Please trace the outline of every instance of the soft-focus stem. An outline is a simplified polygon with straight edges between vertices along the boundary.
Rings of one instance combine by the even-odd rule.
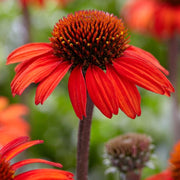
[[[87,116],[80,120],[79,125],[78,139],[77,156],[77,167],[76,171],[77,175],[77,180],[87,180],[88,178],[88,167],[89,149],[90,136],[92,117],[94,104],[93,103],[88,94],[87,96],[87,103],[86,110]]]
[[[135,171],[129,172],[127,173],[126,176],[125,180],[141,180],[141,170],[137,171],[139,172],[133,172]]]
[[[22,29],[23,35],[23,44],[26,44],[31,42],[31,23],[29,10],[27,4],[25,5],[26,4],[22,5],[22,10],[23,20],[22,24],[23,22],[23,31]],[[31,89],[31,85],[30,88],[29,86],[21,96],[21,100],[20,98],[21,103],[26,104],[27,106],[29,99],[28,101],[28,97],[27,95],[30,89]]]
[[[30,42],[31,40],[31,34],[30,30],[31,28],[31,24],[29,10],[27,6],[28,5],[22,7],[23,19],[24,32],[22,33],[24,33],[23,40],[24,42],[23,43],[25,44]]]
[[[168,50],[169,58],[168,56],[169,62],[169,66],[170,80],[172,83],[175,89],[175,93],[173,93],[172,102],[172,121],[174,137],[174,141],[177,142],[179,139],[180,141],[180,130],[179,132],[180,126],[180,118],[178,116],[178,40],[176,36],[173,36],[169,41],[168,46]]]

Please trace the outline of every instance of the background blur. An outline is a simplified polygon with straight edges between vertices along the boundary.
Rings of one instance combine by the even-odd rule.
[[[65,77],[49,98],[45,101],[44,105],[35,106],[34,102],[35,90],[36,89],[34,84],[24,92],[22,96],[17,96],[13,98],[11,94],[10,83],[14,76],[14,69],[15,65],[5,65],[8,54],[14,49],[25,43],[24,37],[26,33],[23,22],[23,14],[22,9],[17,0],[5,0],[0,3],[0,96],[7,96],[11,103],[24,103],[30,108],[30,114],[24,118],[31,124],[31,139],[41,139],[45,141],[44,144],[38,145],[29,149],[24,155],[33,158],[44,158],[53,161],[63,163],[63,169],[73,172],[75,172],[77,135],[78,127],[78,119],[75,114],[71,105],[68,93],[67,84],[68,76]],[[107,168],[104,162],[103,156],[104,152],[104,144],[110,139],[118,135],[129,132],[134,132],[145,133],[151,136],[155,145],[151,168],[145,168],[143,171],[143,178],[161,171],[167,167],[167,160],[173,144],[172,143],[171,110],[171,98],[155,94],[140,88],[142,100],[141,106],[142,108],[142,115],[134,120],[130,119],[121,112],[116,116],[109,120],[104,116],[95,108],[94,112],[91,136],[90,150],[89,177],[90,180],[116,180],[118,175],[112,174],[104,174]],[[30,18],[31,22],[30,32],[31,36],[31,42],[49,42],[48,38],[51,37],[51,32],[55,23],[61,18],[69,13],[84,9],[96,9],[109,12],[119,16],[124,0],[75,0],[64,6],[59,6],[50,0],[43,8],[33,5],[29,7]],[[150,52],[158,59],[163,66],[167,68],[167,47],[162,43],[150,37],[142,35],[129,31],[130,40],[130,44],[137,46]],[[46,165],[36,165],[42,167]]]

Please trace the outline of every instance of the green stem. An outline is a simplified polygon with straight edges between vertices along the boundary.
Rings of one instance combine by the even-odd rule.
[[[77,167],[76,171],[77,175],[77,180],[87,180],[88,178],[88,167],[89,149],[90,136],[92,117],[94,104],[93,103],[88,94],[87,96],[87,103],[86,110],[87,116],[80,120],[79,125],[78,139],[77,156]]]

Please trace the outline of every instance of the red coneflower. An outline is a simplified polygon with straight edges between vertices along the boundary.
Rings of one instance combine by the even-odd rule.
[[[152,55],[145,51],[134,46],[128,45],[127,32],[122,22],[122,20],[111,14],[95,10],[89,10],[85,11],[79,11],[74,14],[70,14],[62,19],[55,25],[52,34],[54,36],[50,38],[51,43],[33,43],[27,44],[13,51],[7,58],[7,64],[16,63],[21,63],[15,67],[16,75],[11,84],[12,95],[21,95],[24,90],[32,83],[39,83],[37,88],[35,100],[36,104],[43,103],[56,87],[67,72],[70,71],[70,75],[68,85],[70,99],[77,116],[81,119],[86,115],[87,92],[94,103],[98,108],[106,117],[111,118],[113,114],[117,114],[119,107],[129,118],[133,118],[141,114],[140,103],[140,95],[136,85],[140,86],[146,89],[156,93],[169,96],[174,90],[171,84],[162,72],[167,73],[167,72]]]
[[[133,0],[129,2],[129,3],[125,5],[123,12],[124,17],[126,22],[131,29],[136,30],[142,32],[147,32],[153,34],[157,37],[162,38],[170,38],[175,35],[173,34],[180,33],[180,1],[178,0],[147,0],[149,1],[143,0]]]
[[[26,137],[20,137],[5,145],[0,151],[0,179],[3,180],[54,180],[73,180],[73,174],[69,172],[61,170],[53,169],[38,169],[32,170],[16,175],[15,174],[18,168],[19,168],[25,165],[33,163],[43,163],[55,166],[60,168],[63,166],[59,163],[56,163],[41,159],[28,159],[17,162],[11,165],[10,160],[23,151],[28,148],[34,145],[39,144],[44,142],[41,140],[37,140],[31,141],[27,140],[30,138]]]
[[[25,106],[21,104],[12,104],[8,106],[8,102],[9,103],[7,98],[1,96],[0,99],[0,139],[0,147],[3,146],[14,139],[21,136],[28,136],[29,134],[29,124],[21,117],[28,113],[28,108]]]

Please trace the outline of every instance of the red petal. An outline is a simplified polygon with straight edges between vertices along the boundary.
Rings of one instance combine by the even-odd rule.
[[[128,47],[124,53],[124,55],[127,55],[128,57],[132,56],[130,57],[136,58],[143,59],[147,61],[148,61],[154,65],[163,72],[167,75],[170,73],[165,69],[165,68],[161,66],[159,62],[153,55],[146,51],[144,51],[144,50],[137,47],[131,45],[131,46]]]
[[[85,117],[86,115],[86,106],[87,100],[86,87],[85,82],[82,71],[82,67],[78,67],[74,68],[70,75],[68,85],[69,94],[71,101],[73,107],[75,112],[78,117],[78,118],[82,119],[84,115]]]
[[[6,159],[6,161],[9,161],[10,160],[18,154],[25,150],[26,149],[34,145],[39,144],[44,142],[41,140],[35,140],[33,141],[25,142],[25,143],[17,145],[17,146],[3,154],[1,157]]]
[[[103,70],[96,66],[90,66],[87,70],[86,75],[86,79],[87,89],[90,96],[93,102],[106,117],[111,118],[113,113],[116,114],[118,113],[118,104],[115,95],[115,91],[113,86],[111,82],[106,75]]]
[[[7,144],[3,147],[2,148],[1,150],[0,148],[0,153],[2,156],[6,156],[6,152],[7,153],[16,147],[22,144],[23,144],[29,140],[29,137],[25,136],[21,137],[15,139]]]
[[[20,73],[26,70],[30,64],[31,65],[35,60],[39,59],[37,57],[20,63],[17,65],[16,64],[15,71],[16,73]]]
[[[11,168],[15,171],[19,168],[25,165],[33,163],[42,163],[54,166],[61,168],[62,168],[62,165],[60,163],[56,163],[49,161],[41,159],[25,159],[27,160],[23,160],[16,163],[12,165],[11,164]]]
[[[14,180],[73,180],[73,174],[69,172],[60,170],[52,169],[35,169],[37,170],[33,170],[26,172],[25,172],[16,176],[15,176]]]
[[[166,77],[154,66],[152,64],[137,58],[138,59],[136,59],[129,57],[124,57],[124,56],[120,58],[119,57],[118,61],[113,63],[115,68],[120,75],[125,77],[132,81],[138,85],[144,88],[159,94],[166,94],[166,91],[174,92],[174,89]]]
[[[45,78],[58,66],[61,61],[58,60],[60,59],[54,56],[55,55],[51,55],[49,56],[41,57],[29,65],[28,68],[26,65],[26,69],[23,68],[24,71],[20,70],[16,75],[13,80],[11,84],[12,93],[15,94],[22,94],[23,91],[32,83],[37,83],[41,81],[41,80]]]
[[[7,58],[7,63],[5,64],[9,64],[21,62],[28,60],[32,58],[38,57],[40,56],[51,52],[52,55],[53,50],[51,46],[51,43],[30,43],[25,45],[24,45],[14,50]]]
[[[71,66],[72,65],[67,62],[69,61],[65,61],[65,62],[60,63],[56,69],[46,78],[41,82],[40,83],[37,88],[35,100],[35,103],[36,105],[40,103],[43,104],[44,102],[52,92],[58,84],[62,79],[67,72]]]
[[[138,90],[135,85],[122,77],[118,76],[117,72],[115,70],[112,66],[107,66],[107,74],[111,80],[112,83],[115,88],[117,97],[116,97],[119,103],[119,106],[124,113],[129,117],[134,119],[136,117],[136,113],[139,117],[141,113],[140,103],[141,99],[141,98]]]

